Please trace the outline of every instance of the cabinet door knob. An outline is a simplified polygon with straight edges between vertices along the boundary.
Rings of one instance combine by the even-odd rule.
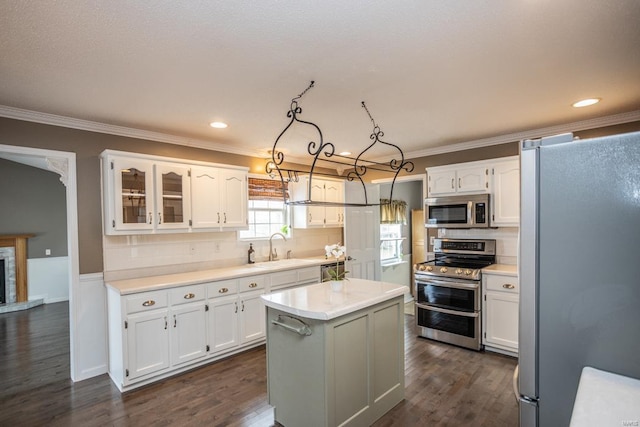
[[[155,301],[153,300],[149,300],[145,301],[141,304],[145,307],[149,307],[155,305]]]
[[[227,223],[226,212],[222,215],[224,216],[224,221],[222,221],[226,224]]]
[[[249,284],[250,289],[251,288],[253,288],[257,287],[257,283],[253,282]]]
[[[217,292],[221,293],[225,293],[228,292],[228,288],[222,288]]]
[[[149,212],[149,224],[152,224],[152,214],[153,213]]]
[[[515,287],[515,285],[507,283],[505,284],[503,284],[502,287],[506,289],[514,289]]]
[[[162,224],[162,213],[160,212],[158,212],[159,219],[158,220],[158,224]]]
[[[196,295],[192,293],[188,293],[184,295],[184,299],[193,299],[195,296]]]

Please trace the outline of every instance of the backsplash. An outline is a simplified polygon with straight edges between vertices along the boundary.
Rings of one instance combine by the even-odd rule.
[[[103,236],[104,270],[105,280],[116,280],[215,268],[241,265],[247,263],[247,251],[251,242],[256,252],[256,262],[268,260],[269,244],[268,240],[248,240],[238,241],[236,231],[222,232],[116,236]],[[284,242],[280,236],[273,239],[273,246],[277,251],[279,258],[286,258],[287,251],[291,250],[291,256],[295,258],[324,255],[324,245],[343,242],[343,228],[327,228],[325,229],[293,229],[293,237]]]
[[[497,263],[502,264],[517,265],[519,228],[515,227],[502,227],[504,228],[488,229],[438,229],[438,237],[458,238],[473,239],[473,238],[484,239],[496,239],[496,257]]]

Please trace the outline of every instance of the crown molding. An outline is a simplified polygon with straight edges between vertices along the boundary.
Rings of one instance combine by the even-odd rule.
[[[262,158],[265,154],[261,151],[244,148],[237,148],[232,146],[209,141],[114,125],[23,109],[8,106],[0,105],[0,117],[7,118],[94,132],[179,145],[252,157]],[[524,139],[538,138],[568,132],[572,132],[626,123],[640,120],[640,110],[559,125],[480,139],[405,153],[405,159],[412,159],[514,142]],[[302,164],[307,164],[309,159],[292,156],[286,160]],[[378,159],[378,161],[385,161],[389,159]]]
[[[640,110],[629,112],[559,125],[519,132],[454,144],[405,153],[405,159],[411,159],[472,149],[519,141],[525,139],[539,138],[569,132],[573,132],[627,123],[640,120]]]
[[[56,126],[100,133],[134,138],[203,149],[247,156],[254,157],[264,157],[264,153],[260,151],[244,148],[237,148],[232,146],[199,139],[178,136],[157,132],[138,129],[114,125],[46,113],[0,105],[0,117],[8,118]]]

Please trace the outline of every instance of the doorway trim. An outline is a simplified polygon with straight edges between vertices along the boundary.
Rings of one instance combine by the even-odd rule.
[[[425,174],[421,174],[400,176],[395,179],[395,183],[409,182],[416,181],[422,181],[422,189],[423,193],[422,198],[426,198],[427,194],[426,178],[426,172]],[[393,178],[383,178],[377,179],[371,181],[372,183],[377,184],[384,184],[393,182]]]
[[[80,285],[79,262],[78,226],[77,193],[76,160],[76,153],[19,146],[0,145],[0,153],[9,153],[27,159],[31,159],[38,163],[42,163],[45,167],[35,166],[59,174],[66,189],[67,231],[67,244],[69,268],[69,319],[70,341],[70,379],[75,382],[79,379],[77,358],[78,354],[77,329],[79,287]],[[16,160],[21,163],[28,163]]]

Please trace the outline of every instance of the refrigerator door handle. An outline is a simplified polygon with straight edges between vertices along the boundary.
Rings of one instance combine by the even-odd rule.
[[[520,394],[518,385],[519,369],[519,365],[516,365],[516,367],[513,374],[512,385],[514,394],[516,401],[520,402]]]

